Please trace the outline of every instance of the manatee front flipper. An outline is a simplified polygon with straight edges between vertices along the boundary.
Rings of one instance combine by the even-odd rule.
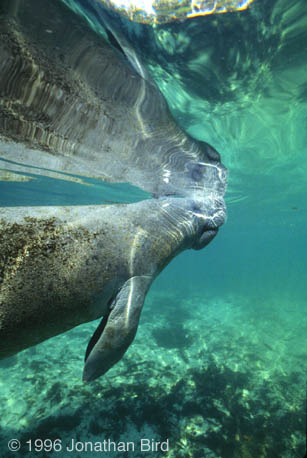
[[[152,281],[152,277],[148,276],[135,276],[126,281],[111,304],[108,314],[105,316],[92,337],[87,348],[85,359],[85,365],[83,373],[83,381],[92,381],[105,373],[115,364],[120,360],[134,339],[137,329],[141,312],[147,291]]]

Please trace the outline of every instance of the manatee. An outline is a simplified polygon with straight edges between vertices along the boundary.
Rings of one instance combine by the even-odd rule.
[[[186,249],[201,249],[213,239],[225,218],[224,194],[226,183],[226,171],[216,150],[207,143],[194,140],[181,129],[174,120],[160,91],[150,79],[131,47],[122,40],[117,31],[105,33],[92,30],[84,20],[59,1],[45,0],[43,9],[40,0],[1,0],[0,10],[0,168],[14,172],[30,172],[38,175],[95,177],[112,182],[128,182],[149,192],[152,198],[136,203],[125,205],[59,207],[9,207],[0,209],[0,358],[5,358],[78,325],[99,318],[103,319],[87,345],[83,380],[91,381],[107,372],[123,355],[133,340],[146,294],[153,280],[176,255]]]
[[[26,348],[81,324],[104,316],[88,345],[83,376],[84,381],[93,380],[108,371],[123,355],[133,340],[146,294],[153,280],[174,257],[185,249],[201,249],[213,239],[224,220],[225,209],[221,200],[210,216],[195,213],[194,203],[186,199],[164,197],[135,203],[104,206],[64,207],[25,207],[1,209],[0,228],[0,358],[8,357]]]
[[[44,9],[41,5],[41,0],[1,0],[0,10],[0,168],[14,172],[29,172],[33,174],[57,176],[62,179],[72,174],[84,177],[93,177],[109,182],[127,182],[155,195],[186,195],[198,189],[203,190],[204,180],[194,181],[193,168],[206,160],[206,152],[210,149],[208,145],[195,141],[180,128],[171,115],[166,102],[158,88],[149,78],[143,66],[127,43],[120,43],[110,29],[103,35],[94,32],[85,20],[74,13],[60,1],[44,0]],[[111,46],[108,36],[115,40],[116,46]]]

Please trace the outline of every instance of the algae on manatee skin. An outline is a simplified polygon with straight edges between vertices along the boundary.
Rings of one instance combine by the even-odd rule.
[[[0,181],[19,182],[26,182],[34,180],[35,178],[30,176],[19,174],[12,172],[0,169]]]

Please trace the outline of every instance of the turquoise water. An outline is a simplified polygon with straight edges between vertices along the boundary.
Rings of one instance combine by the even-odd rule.
[[[135,452],[113,453],[106,447],[105,456],[181,456],[230,457],[234,456],[301,457],[304,452],[304,416],[306,357],[305,333],[306,329],[306,299],[305,286],[306,258],[301,247],[304,231],[303,224],[291,230],[271,225],[263,232],[264,223],[239,226],[229,220],[216,239],[202,252],[187,252],[175,259],[155,282],[146,300],[136,339],[124,358],[102,378],[88,385],[81,382],[84,353],[88,340],[97,326],[96,322],[81,326],[1,362],[1,456],[7,456],[6,440],[17,437],[23,444],[23,456],[30,456],[26,443],[30,438],[61,439],[62,446],[70,448],[71,440],[92,443],[110,439],[117,444],[132,441],[135,445]],[[159,441],[169,439],[169,453],[139,451],[140,441],[144,437]],[[72,456],[96,456],[96,452],[83,451]],[[47,454],[53,456],[70,456],[63,451]]]
[[[93,322],[78,327],[0,362],[0,456],[85,457],[95,456],[229,458],[301,458],[305,454],[306,406],[306,346],[307,264],[306,225],[307,211],[306,160],[307,105],[306,86],[306,41],[307,20],[306,3],[302,0],[289,2],[265,2],[239,14],[197,19],[178,25],[159,26],[152,31],[144,26],[131,26],[126,36],[141,36],[144,31],[155,36],[160,44],[159,54],[153,40],[136,45],[147,59],[150,70],[166,96],[177,119],[192,134],[216,146],[229,170],[228,219],[217,236],[204,250],[184,252],[172,261],[155,281],[146,299],[137,336],[123,359],[104,376],[89,384],[81,382],[86,346],[99,322]],[[33,181],[0,181],[0,206],[36,205],[84,205],[117,202],[135,202],[149,197],[147,193],[130,185],[102,184],[96,180],[83,178],[80,184],[28,174]],[[196,37],[207,28],[215,28],[247,45],[238,58],[231,57],[243,74],[238,75],[236,66],[223,77],[223,68],[213,56],[223,48],[227,59],[227,41],[218,41],[219,32],[211,40],[211,54],[195,44]],[[17,438],[22,444],[19,452],[8,452],[7,442]],[[238,25],[249,21],[250,26],[239,31],[252,34],[237,37]],[[257,53],[260,30],[266,39],[261,52]],[[88,4],[82,1],[69,3],[85,8]],[[162,451],[158,442],[166,443],[168,451]],[[228,93],[230,78],[234,89]],[[204,87],[212,81],[211,91]],[[195,43],[194,51],[186,43]],[[225,91],[213,91],[220,85]],[[73,440],[75,451],[69,451]]]

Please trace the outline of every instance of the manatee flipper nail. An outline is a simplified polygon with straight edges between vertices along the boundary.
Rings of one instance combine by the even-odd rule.
[[[109,312],[103,319],[98,327],[89,343],[86,353],[83,375],[83,381],[90,381],[94,380],[105,373],[115,364],[120,360],[132,342],[136,334],[137,329],[141,312],[148,289],[152,281],[152,277],[148,276],[136,276],[128,279],[120,290],[110,306]]]

